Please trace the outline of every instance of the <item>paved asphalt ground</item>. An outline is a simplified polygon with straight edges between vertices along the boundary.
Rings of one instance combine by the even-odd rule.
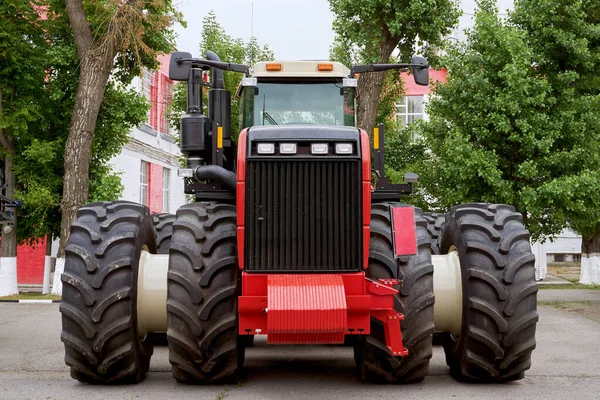
[[[340,400],[371,398],[384,400],[391,399],[600,399],[600,324],[580,316],[546,306],[539,307],[540,320],[537,326],[537,348],[533,354],[533,365],[522,381],[496,385],[459,384],[449,376],[441,348],[435,347],[429,375],[423,383],[403,386],[366,384],[355,377],[352,349],[337,346],[301,347],[267,346],[263,339],[257,340],[257,345],[247,351],[244,380],[237,385],[196,387],[177,384],[171,377],[166,348],[157,348],[151,362],[151,370],[146,380],[139,385],[110,387],[83,385],[70,378],[68,370],[63,361],[64,352],[60,337],[61,322],[57,304],[28,305],[0,302],[0,399],[100,399],[104,400],[131,399],[322,399]],[[543,290],[539,292],[539,300],[580,300],[580,296],[600,304],[600,291]]]

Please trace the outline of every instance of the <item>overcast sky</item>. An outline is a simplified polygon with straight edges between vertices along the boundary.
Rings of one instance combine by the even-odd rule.
[[[201,22],[210,10],[214,10],[218,21],[230,36],[248,41],[251,36],[252,24],[252,4],[254,4],[253,32],[260,44],[268,44],[275,54],[276,58],[283,60],[293,60],[328,59],[330,46],[335,38],[331,27],[333,16],[329,9],[329,1],[323,0],[175,0],[188,23],[186,30],[180,26],[175,27],[178,34],[177,44],[178,50],[191,52],[195,57],[200,57],[198,46],[201,35]],[[463,40],[462,30],[473,25],[472,17],[475,7],[475,0],[462,0],[461,3],[464,13],[459,22],[459,27],[451,35]],[[505,13],[507,8],[512,8],[513,0],[496,0],[501,15]]]
[[[178,50],[191,52],[196,57],[200,56],[198,48],[201,36],[201,20],[211,9],[215,12],[218,21],[230,36],[248,41],[251,36],[252,20],[252,4],[254,4],[254,20],[253,29],[254,35],[261,44],[268,44],[278,59],[328,59],[330,46],[334,37],[331,27],[333,16],[329,9],[328,0],[215,0],[211,1],[199,0],[175,0],[189,25],[185,30],[180,25],[176,29],[179,36],[177,40]]]

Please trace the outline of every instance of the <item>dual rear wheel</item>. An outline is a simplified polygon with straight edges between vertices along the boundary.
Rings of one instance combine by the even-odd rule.
[[[480,382],[502,382],[521,379],[531,364],[531,354],[535,346],[535,329],[538,318],[536,307],[537,284],[535,280],[534,260],[529,241],[529,233],[523,226],[522,215],[511,206],[477,203],[453,207],[448,214],[423,213],[415,207],[415,214],[418,254],[407,259],[394,257],[392,237],[391,208],[403,205],[390,203],[372,205],[371,240],[368,275],[371,279],[396,278],[402,282],[395,303],[396,311],[406,316],[401,325],[404,343],[410,353],[405,357],[393,357],[387,350],[383,333],[379,321],[372,319],[371,334],[355,347],[355,359],[361,377],[396,383],[421,381],[427,373],[432,351],[432,334],[442,344],[451,374],[459,381]],[[450,269],[454,265],[460,278],[460,309],[454,310],[458,332],[434,332],[434,272],[431,260],[432,256],[446,262]],[[454,253],[458,256],[459,264],[448,263]]]
[[[538,288],[535,278],[534,264],[535,258],[531,251],[528,231],[524,228],[522,215],[511,206],[479,203],[454,206],[445,217],[437,239],[440,254],[457,252],[460,262],[460,272],[462,284],[462,322],[459,334],[441,333],[440,337],[451,373],[458,381],[481,382],[501,382],[522,379],[526,370],[531,366],[531,354],[536,345],[535,332],[538,316],[536,308],[536,296]]]
[[[137,301],[140,260],[144,251],[154,254],[170,254],[167,293],[167,335],[173,376],[182,383],[208,383],[237,375],[243,362],[244,347],[237,335],[237,298],[240,293],[240,273],[237,267],[235,244],[236,231],[235,206],[214,203],[195,203],[182,207],[175,216],[168,214],[150,215],[147,207],[130,202],[116,201],[91,204],[80,209],[71,228],[71,235],[65,250],[65,271],[61,278],[64,286],[61,306],[62,328],[61,339],[65,346],[65,361],[70,368],[72,377],[84,383],[101,384],[136,383],[144,379],[148,371],[154,343],[159,342],[161,334],[143,334],[138,328]]]

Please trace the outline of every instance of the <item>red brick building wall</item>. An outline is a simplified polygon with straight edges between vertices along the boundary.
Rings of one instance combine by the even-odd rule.
[[[170,55],[163,55],[159,57],[160,66],[158,70],[153,73],[152,85],[150,89],[150,99],[151,105],[149,119],[149,125],[153,128],[162,133],[171,133],[168,124],[165,118],[165,115],[172,98],[173,82],[168,76],[168,70],[170,58]]]
[[[416,84],[412,75],[410,75],[407,73],[401,73],[404,80],[404,86],[405,92],[407,96],[414,96],[430,94],[433,85],[425,86],[421,86]],[[429,72],[430,81],[436,82],[440,81],[445,83],[447,81],[447,77],[448,73],[446,69],[442,69],[438,70],[430,69]]]
[[[148,205],[151,213],[159,213],[163,212],[162,207],[162,181],[163,167],[159,165],[153,163],[149,163],[149,169],[148,176],[149,174],[148,185]]]

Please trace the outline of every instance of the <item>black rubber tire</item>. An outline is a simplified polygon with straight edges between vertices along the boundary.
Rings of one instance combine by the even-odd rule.
[[[237,300],[241,292],[241,275],[237,261],[236,234],[237,230],[235,206],[213,202],[186,204],[178,210],[173,229],[169,260],[167,302],[167,335],[169,346],[169,360],[172,365],[172,375],[177,381],[190,384],[207,384],[237,378],[243,364],[244,348],[237,334],[238,325]]]
[[[255,335],[240,335],[239,340],[241,341],[239,342],[242,346],[247,347],[253,347],[254,345]]]
[[[439,249],[439,243],[441,235],[441,230],[446,218],[446,214],[433,213],[429,212],[424,212],[423,216],[427,223],[428,238],[431,246],[431,251],[434,256],[440,254]]]
[[[415,215],[418,250],[418,256],[400,258],[397,264],[395,259],[392,241],[391,207],[401,205],[396,203],[382,203],[372,205],[371,216],[371,237],[369,259],[368,277],[374,280],[382,278],[396,278],[403,282],[399,292],[395,297],[395,309],[400,313],[404,314],[405,318],[401,325],[404,345],[410,353],[405,357],[394,357],[386,346],[383,324],[379,320],[371,318],[371,334],[363,338],[360,344],[355,347],[355,359],[358,371],[362,379],[380,382],[399,383],[421,382],[428,372],[429,362],[432,355],[432,335],[434,331],[433,307],[434,303],[433,282],[433,270],[430,246],[427,234],[427,224],[420,209],[415,208]]]
[[[140,338],[137,329],[137,284],[140,253],[144,247],[152,253],[156,253],[156,241],[154,228],[148,208],[138,204],[121,201],[90,204],[78,210],[76,219],[71,226],[71,234],[65,248],[65,271],[60,278],[64,285],[60,310],[62,317],[62,328],[61,339],[65,346],[65,361],[70,367],[72,377],[84,383],[107,384],[138,383],[145,378],[153,350],[152,345]]]
[[[173,227],[173,223],[176,218],[174,214],[166,213],[162,213],[160,214],[153,214],[153,222],[156,230],[157,238],[157,244],[158,254],[169,254],[169,250],[171,241]]]
[[[457,249],[461,265],[463,292],[463,312],[461,334],[457,339],[450,335],[444,336],[444,350],[451,373],[458,381],[481,382],[501,382],[522,379],[525,371],[531,367],[531,352],[536,347],[535,332],[538,315],[536,308],[536,294],[539,288],[535,281],[534,262],[535,258],[531,251],[528,232],[523,225],[522,216],[512,206],[477,203],[452,207],[443,227],[439,250],[445,255],[453,246]]]

